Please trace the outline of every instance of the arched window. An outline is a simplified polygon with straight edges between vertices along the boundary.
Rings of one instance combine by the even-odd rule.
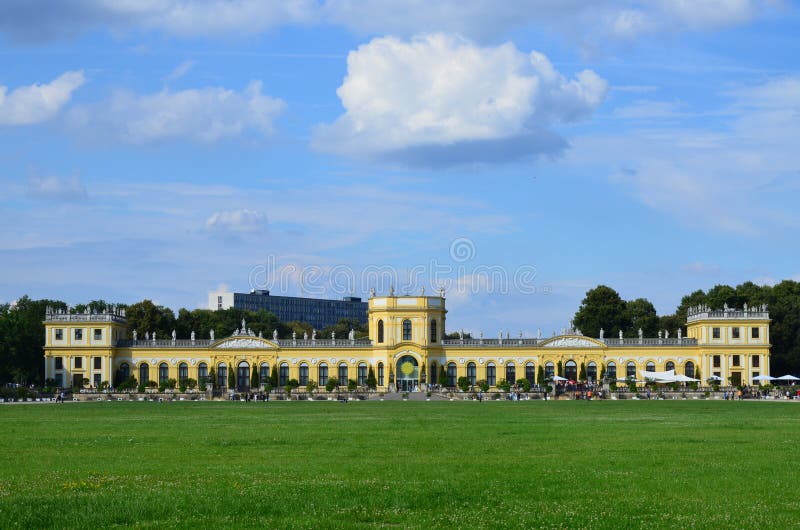
[[[328,369],[328,365],[325,363],[320,363],[318,367],[318,383],[320,387],[324,387],[327,385],[329,376]]]
[[[695,378],[695,366],[693,362],[691,361],[687,361],[685,365],[685,369],[684,370],[685,376],[692,378]]]
[[[410,320],[407,319],[402,322],[402,336],[404,341],[408,341],[412,340],[412,325]]]
[[[489,386],[496,386],[496,368],[495,363],[491,362],[487,364],[486,371],[486,381]]]
[[[250,375],[250,364],[246,361],[240,361],[237,367],[237,386],[239,390],[244,391],[249,389],[251,380]]]
[[[646,363],[646,371],[649,372],[655,372],[655,363],[651,361]]]
[[[553,362],[547,362],[545,365],[545,378],[546,380],[550,380],[552,381],[555,375],[555,367]]]
[[[607,368],[607,377],[610,382],[616,382],[617,378],[617,368],[615,362],[614,363],[613,361],[608,363]]]
[[[437,365],[434,361],[431,365],[430,374],[430,378],[431,384],[438,384],[438,374]]]
[[[447,387],[456,387],[456,382],[457,368],[455,362],[450,362],[447,366],[447,374],[448,378]]]
[[[185,382],[188,378],[188,365],[183,362],[179,364],[179,381],[181,382]]]
[[[161,363],[158,370],[159,376],[159,385],[166,383],[169,378],[169,371],[167,363]]]
[[[341,363],[338,368],[338,379],[340,385],[345,386],[348,384],[348,368],[346,363]]]
[[[476,383],[476,366],[474,362],[470,362],[467,366],[467,376],[469,380],[469,384],[471,385],[475,385]]]
[[[384,380],[385,376],[384,371],[384,365],[381,361],[381,363],[378,363],[378,386],[384,386]]]
[[[130,377],[130,366],[126,363],[122,363],[120,366],[119,371],[120,383],[126,381],[131,378]]]
[[[289,365],[285,362],[280,364],[279,369],[279,387],[283,387],[287,385],[289,380]]]
[[[565,363],[564,377],[569,380],[576,381],[578,376],[576,361],[570,360]]]
[[[217,387],[227,387],[227,367],[224,363],[220,363],[217,368]]]
[[[139,367],[139,384],[146,384],[149,380],[149,365],[146,363],[141,363]]]
[[[206,363],[202,362],[198,365],[197,374],[198,383],[208,383],[207,378],[208,380],[208,368]]]
[[[378,320],[377,327],[377,342],[379,343],[383,343],[384,341],[384,324],[383,320]]]
[[[675,369],[675,365],[673,361],[668,361],[665,366],[665,370],[668,371],[673,370]]]
[[[512,385],[516,383],[516,371],[515,366],[513,362],[507,362],[505,369],[505,373],[506,377],[505,378],[508,383]]]
[[[529,381],[530,385],[535,383],[535,366],[533,362],[527,362],[525,368],[525,378]]]
[[[597,367],[596,363],[592,361],[588,363],[587,368],[587,379],[592,382],[596,382],[597,380]]]
[[[437,322],[436,320],[432,320],[430,324],[430,342],[432,343],[436,343],[437,341]]]
[[[265,384],[269,382],[269,365],[266,363],[261,363],[259,369],[259,380],[260,384]]]
[[[299,371],[299,382],[298,380],[300,386],[307,386],[309,379],[309,368],[307,363],[304,362],[300,364]]]
[[[631,378],[635,379],[636,377],[636,367],[635,362],[631,361],[630,360],[627,364],[626,369],[626,378]]]
[[[360,386],[366,386],[367,382],[367,377],[368,371],[366,363],[359,363],[357,369],[357,384]]]

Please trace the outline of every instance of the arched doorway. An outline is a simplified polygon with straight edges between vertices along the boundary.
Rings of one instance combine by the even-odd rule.
[[[565,365],[564,375],[568,380],[577,381],[578,377],[578,373],[577,366],[576,362],[572,360],[568,360]]]
[[[237,387],[238,391],[243,392],[249,391],[250,387],[250,367],[247,361],[242,361],[238,364],[237,371]]]
[[[396,371],[396,377],[398,390],[404,392],[419,391],[419,365],[416,359],[410,355],[406,355],[397,360]]]

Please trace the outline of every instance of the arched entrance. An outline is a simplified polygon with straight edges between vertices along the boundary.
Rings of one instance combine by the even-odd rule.
[[[237,387],[238,391],[243,392],[249,391],[250,387],[250,367],[247,361],[242,361],[238,364],[237,373]]]
[[[420,378],[418,361],[412,355],[406,355],[397,360],[396,371],[396,377],[398,390],[404,392],[419,391],[419,380]]]

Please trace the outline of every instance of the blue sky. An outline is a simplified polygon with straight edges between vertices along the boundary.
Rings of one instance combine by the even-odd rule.
[[[797,245],[800,187],[800,12],[794,3],[767,0],[651,1],[560,1],[454,2],[303,0],[289,2],[221,1],[110,2],[69,0],[57,2],[3,2],[0,11],[0,300],[11,301],[24,294],[78,303],[97,298],[131,303],[147,297],[174,308],[205,306],[206,292],[222,285],[238,291],[264,287],[280,293],[320,296],[366,295],[369,289],[408,291],[447,289],[450,330],[548,332],[567,324],[587,289],[604,282],[629,299],[646,296],[662,314],[671,312],[684,294],[720,283],[771,282],[800,277]]]

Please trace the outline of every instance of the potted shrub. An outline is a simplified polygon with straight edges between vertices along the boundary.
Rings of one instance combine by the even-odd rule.
[[[332,392],[339,386],[339,382],[337,377],[330,377],[327,382],[325,386],[326,391],[330,393],[331,392]]]
[[[470,387],[470,383],[469,378],[466,377],[466,376],[462,376],[458,378],[457,382],[457,386],[462,392],[466,392],[468,391]]]

